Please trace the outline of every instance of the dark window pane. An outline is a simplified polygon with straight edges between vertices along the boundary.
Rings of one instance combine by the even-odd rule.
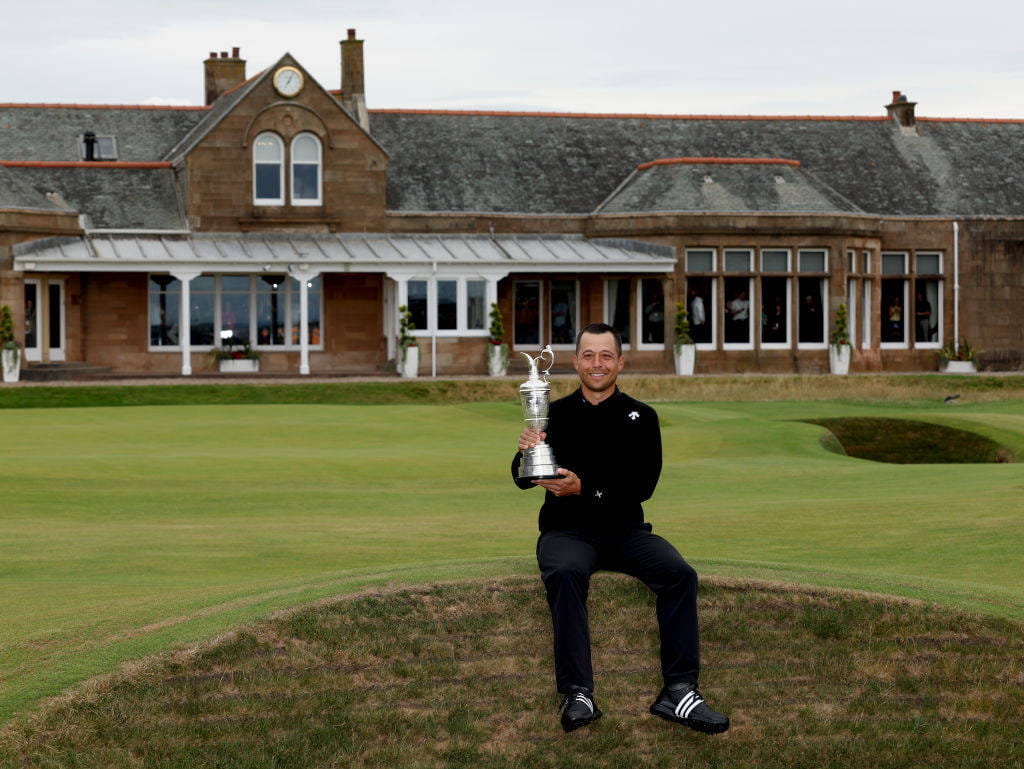
[[[890,280],[882,280],[881,293],[882,334],[881,342],[898,343],[906,342],[906,311],[904,297],[904,280]]]
[[[902,274],[906,273],[906,254],[900,253],[895,253],[891,254],[882,254],[882,274]]]
[[[486,291],[486,281],[467,281],[467,329],[480,330],[487,328]]]
[[[575,325],[576,311],[576,281],[551,281],[551,344],[574,344],[576,331]]]
[[[150,345],[155,346],[173,346],[179,344],[180,293],[174,292],[150,291],[150,302],[149,314],[150,322]]]
[[[657,279],[643,279],[641,291],[642,311],[641,339],[643,343],[663,344],[665,340],[665,330],[664,299],[662,283]]]
[[[280,164],[269,164],[259,163],[255,165],[256,181],[256,198],[263,200],[277,200],[282,197],[281,188],[280,170],[281,168]]]
[[[822,278],[800,278],[798,282],[799,296],[798,324],[799,342],[804,343],[824,343],[825,339],[822,294]]]
[[[775,344],[782,344],[788,342],[788,331],[789,309],[786,288],[787,278],[762,278],[761,286],[762,316],[762,330],[761,339],[762,343]]]
[[[519,345],[536,345],[540,343],[540,282],[515,282],[514,333],[514,344]]]
[[[224,293],[222,297],[220,342],[238,344],[252,343],[250,336],[250,293]]]
[[[688,308],[691,336],[695,343],[704,344],[712,343],[714,339],[714,326],[713,279],[709,277],[688,278]]]
[[[437,285],[437,321],[439,330],[453,330],[457,328],[457,282],[449,280],[438,280]]]
[[[289,337],[285,323],[286,317],[286,301],[287,279],[285,275],[263,275],[257,283],[258,287],[257,304],[257,345],[285,345]]]
[[[614,279],[608,281],[608,323],[618,330],[624,344],[629,344],[631,337],[631,279]]]
[[[724,282],[725,300],[725,319],[724,342],[732,344],[748,344],[751,340],[751,321],[750,280],[746,278],[726,278]]]
[[[313,164],[293,164],[293,197],[298,200],[315,200],[319,197],[318,178],[318,166]]]
[[[941,299],[939,292],[939,280],[917,280],[915,284],[915,341],[919,343],[930,343],[939,341],[939,315],[938,311]]]
[[[411,321],[418,330],[427,330],[427,282],[420,280],[408,281],[408,309],[411,314]]]
[[[190,339],[192,345],[215,345],[214,312],[214,296],[213,292],[197,291],[190,291]],[[201,279],[192,280],[192,285],[196,285]]]
[[[38,347],[38,330],[37,323],[38,305],[37,284],[32,284],[26,283],[24,287],[25,305],[25,341],[24,343],[26,348],[34,348]]]

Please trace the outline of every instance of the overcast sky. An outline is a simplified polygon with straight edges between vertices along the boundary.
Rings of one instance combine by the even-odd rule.
[[[240,47],[250,76],[290,51],[326,88],[339,88],[339,42],[353,26],[365,44],[367,102],[371,108],[423,108],[715,114],[880,115],[895,89],[906,93],[924,116],[1024,118],[1024,3],[983,1],[949,3],[938,0],[788,0],[622,1],[536,0],[490,3],[485,0],[170,0],[160,4],[137,0],[21,0],[5,3],[5,43],[0,49],[0,102],[203,104],[203,61],[210,52]]]

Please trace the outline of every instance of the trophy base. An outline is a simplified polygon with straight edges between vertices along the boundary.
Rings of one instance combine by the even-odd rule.
[[[550,479],[556,479],[564,477],[558,474],[558,467],[550,447],[544,443],[523,452],[518,478],[527,481]]]

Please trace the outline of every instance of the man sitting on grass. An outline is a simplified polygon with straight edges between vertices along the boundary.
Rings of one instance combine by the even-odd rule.
[[[615,382],[625,363],[619,333],[605,323],[591,324],[578,335],[573,363],[581,381],[578,390],[550,405],[547,433],[527,429],[520,435],[511,473],[518,487],[525,489],[537,485],[547,490],[539,516],[538,561],[552,617],[557,688],[563,696],[561,722],[566,733],[597,720],[602,715],[595,702],[587,605],[590,576],[601,569],[629,574],[643,581],[657,596],[656,609],[661,639],[661,662],[664,686],[649,710],[655,715],[705,733],[721,733],[729,728],[729,718],[712,710],[698,692],[699,652],[697,609],[697,575],[669,542],[652,533],[652,525],[645,523],[641,504],[652,496],[661,471],[661,437],[656,411],[621,392]],[[526,481],[517,478],[522,452],[546,440],[560,466],[558,479]]]

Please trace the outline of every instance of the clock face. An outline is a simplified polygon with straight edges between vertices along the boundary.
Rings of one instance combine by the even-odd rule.
[[[286,66],[277,70],[273,77],[273,84],[277,92],[281,95],[287,97],[292,97],[298,94],[301,90],[303,86],[303,77],[300,71],[294,67]]]

